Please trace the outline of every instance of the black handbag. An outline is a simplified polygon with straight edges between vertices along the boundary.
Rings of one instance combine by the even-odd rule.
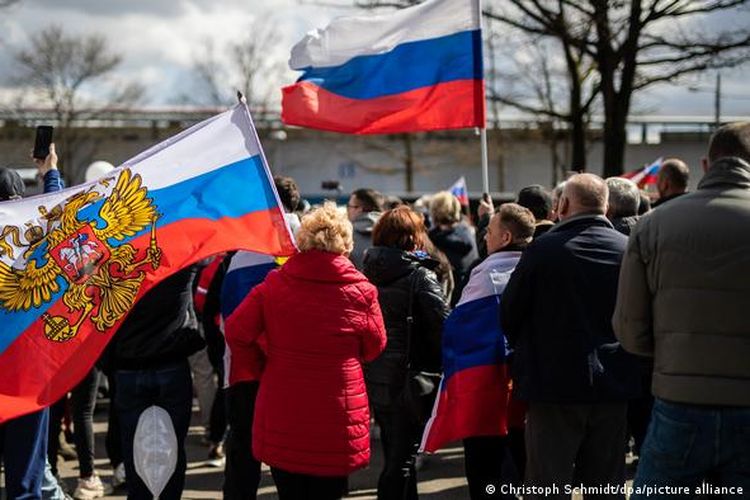
[[[411,361],[411,350],[414,318],[413,311],[414,294],[416,293],[415,284],[417,272],[415,270],[410,280],[406,334],[406,365],[404,385],[400,397],[400,401],[414,425],[424,425],[430,417],[441,379],[441,374],[421,371],[413,367]]]

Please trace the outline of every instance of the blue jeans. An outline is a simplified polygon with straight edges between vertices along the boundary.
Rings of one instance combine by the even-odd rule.
[[[133,453],[134,445],[133,441],[138,421],[142,411],[153,405],[160,406],[169,413],[175,430],[178,448],[178,459],[176,469],[164,490],[159,496],[160,500],[180,500],[184,484],[186,465],[186,458],[184,444],[188,431],[190,421],[192,401],[192,383],[189,366],[186,361],[156,369],[144,370],[120,370],[115,373],[117,389],[115,396],[115,403],[120,420],[123,458],[125,465],[127,479],[129,500],[152,500],[153,496],[136,472],[134,464]]]
[[[49,410],[45,409],[38,412],[28,414],[11,420],[2,425],[2,446],[0,446],[0,454],[4,462],[6,480],[6,498],[19,500],[36,499],[42,498],[42,486],[44,478],[47,454],[47,434],[49,422]]]
[[[714,486],[731,487],[742,487],[743,493],[735,498],[746,497],[750,492],[750,408],[712,407],[668,402],[657,398],[654,404],[651,422],[643,445],[641,458],[633,485],[637,492],[630,499],[646,498],[644,492],[638,493],[638,488],[651,487],[676,487],[689,488],[691,494],[659,491],[648,496],[649,500],[664,499],[693,498],[695,491],[705,480]]]

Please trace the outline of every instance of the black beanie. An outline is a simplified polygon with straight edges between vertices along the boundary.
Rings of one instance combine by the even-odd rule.
[[[15,197],[22,197],[25,192],[25,185],[19,173],[14,169],[4,167],[0,167],[0,201],[5,201]]]

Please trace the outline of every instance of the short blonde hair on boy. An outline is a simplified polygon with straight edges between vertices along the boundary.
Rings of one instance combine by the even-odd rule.
[[[453,224],[461,221],[461,206],[459,201],[454,195],[447,191],[442,191],[435,194],[430,201],[430,213],[432,218],[433,224]]]
[[[352,225],[345,214],[340,212],[332,202],[325,202],[322,207],[317,208],[302,217],[301,226],[295,237],[300,251],[317,250],[340,254],[349,254],[353,248]]]

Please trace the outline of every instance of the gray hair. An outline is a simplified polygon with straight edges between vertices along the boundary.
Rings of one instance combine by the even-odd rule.
[[[609,195],[608,200],[610,217],[625,217],[637,215],[640,202],[640,192],[636,184],[629,179],[618,177],[610,177],[605,180],[609,189]]]

